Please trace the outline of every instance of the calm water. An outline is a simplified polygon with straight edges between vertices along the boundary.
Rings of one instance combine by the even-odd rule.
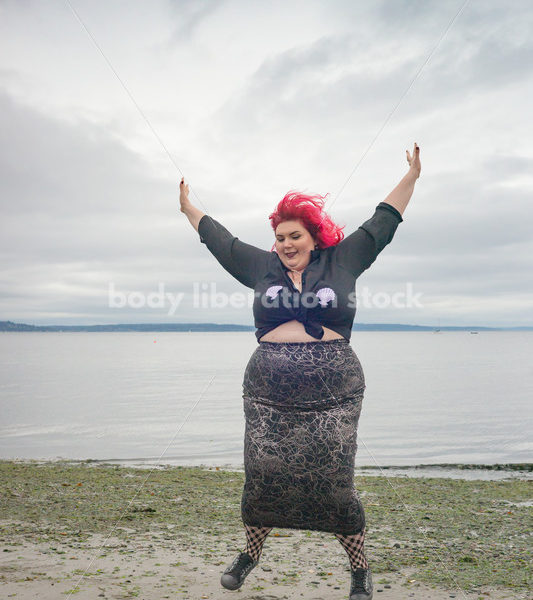
[[[243,467],[244,423],[241,382],[247,361],[257,346],[254,333],[29,333],[0,333],[0,458],[148,459],[170,464]],[[490,332],[473,335],[468,332],[421,333],[399,332],[353,332],[351,343],[363,366],[367,386],[359,430],[358,465],[405,465],[443,463],[487,463],[532,462],[532,432],[533,364],[531,358],[533,332]]]

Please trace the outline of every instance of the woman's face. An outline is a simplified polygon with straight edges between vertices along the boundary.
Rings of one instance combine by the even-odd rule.
[[[277,227],[275,233],[276,238],[275,245],[276,250],[283,264],[290,269],[301,271],[306,268],[310,260],[310,253],[315,247],[315,240],[300,220],[290,220],[280,223]]]

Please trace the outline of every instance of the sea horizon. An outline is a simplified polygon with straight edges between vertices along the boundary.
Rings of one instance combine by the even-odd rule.
[[[219,332],[255,331],[255,326],[251,324],[219,323],[207,322],[191,322],[163,323],[157,322],[123,323],[71,324],[42,324],[38,325],[7,320],[0,320],[0,332],[63,331],[96,331],[154,331],[171,331],[194,332],[200,331]],[[475,325],[430,325],[392,323],[363,323],[355,322],[351,330],[352,332],[363,331],[432,331],[436,332],[447,331],[533,331],[533,326],[497,326]]]

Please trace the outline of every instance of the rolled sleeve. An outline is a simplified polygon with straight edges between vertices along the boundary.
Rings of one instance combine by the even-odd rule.
[[[204,215],[198,223],[198,232],[201,243],[204,243],[223,268],[244,285],[253,289],[258,281],[264,274],[271,253],[243,242],[233,235],[222,225],[208,215]]]
[[[398,226],[403,220],[399,210],[382,201],[376,208],[373,216],[365,222],[354,232],[339,243],[336,248],[336,258],[339,265],[349,271],[356,277],[370,267],[380,253],[392,240]]]

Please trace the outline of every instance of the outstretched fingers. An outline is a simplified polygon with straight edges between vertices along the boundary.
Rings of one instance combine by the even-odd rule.
[[[406,150],[408,164],[409,163],[410,165],[414,158],[419,158],[420,148],[415,141],[413,149],[413,155],[412,157],[408,150]]]

